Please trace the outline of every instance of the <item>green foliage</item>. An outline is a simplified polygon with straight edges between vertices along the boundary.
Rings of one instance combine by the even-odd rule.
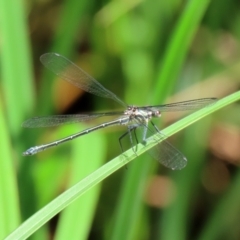
[[[224,114],[222,108],[240,99],[238,90],[240,45],[239,44],[239,2],[229,1],[227,6],[214,0],[170,1],[121,1],[103,2],[77,1],[21,2],[0,0],[1,69],[0,76],[0,210],[0,238],[15,239],[49,239],[53,236],[57,239],[196,239],[239,239],[238,215],[240,198],[237,190],[239,183],[239,170],[233,165],[229,166],[219,160],[221,153],[214,151],[212,146],[220,140],[218,126],[224,126],[228,130],[234,127],[235,132],[239,134],[238,117],[238,109],[236,105],[224,109]],[[163,124],[170,123],[173,118],[175,123],[162,130],[166,138],[176,134],[175,146],[188,157],[188,165],[183,171],[168,171],[143,153],[155,145],[156,141],[149,141],[147,145],[137,144],[137,154],[130,149],[122,154],[118,146],[118,136],[122,135],[117,129],[101,130],[31,157],[22,157],[22,152],[30,147],[64,137],[90,126],[86,124],[76,124],[50,129],[23,129],[20,124],[26,119],[38,115],[63,114],[67,112],[100,111],[116,108],[115,104],[110,101],[85,94],[89,99],[81,98],[79,108],[74,108],[73,102],[83,94],[70,87],[43,68],[38,59],[41,54],[54,51],[66,56],[98,80],[128,103],[137,105],[156,104],[175,101],[181,101],[204,97],[215,97],[222,98],[216,104],[193,113],[179,120],[180,116],[173,114],[163,118]],[[220,183],[213,183],[219,178],[208,174],[213,163],[223,175]],[[226,7],[231,10],[233,15],[223,18]],[[229,139],[227,146],[232,154],[236,154]],[[158,183],[153,179],[164,179],[172,184]],[[169,199],[165,198],[171,191],[176,193]],[[229,161],[228,156],[221,157]]]

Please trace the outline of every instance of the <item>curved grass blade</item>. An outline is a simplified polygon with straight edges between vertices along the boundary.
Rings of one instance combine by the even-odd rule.
[[[135,152],[130,149],[107,163],[97,170],[91,174],[60,195],[55,199],[36,213],[26,221],[7,237],[6,240],[21,239],[25,239],[33,234],[33,233],[54,216],[94,186],[126,164],[128,163],[137,157]],[[233,94],[220,100],[215,104],[207,108],[202,109],[192,114],[173,124],[162,131],[165,138],[170,136],[204,117],[240,99],[240,91]],[[153,135],[152,137],[148,138],[146,145],[138,144],[137,149],[137,155],[140,155],[147,151],[158,143],[155,140]]]

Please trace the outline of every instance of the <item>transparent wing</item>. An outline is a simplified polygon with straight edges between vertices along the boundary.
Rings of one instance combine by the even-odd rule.
[[[97,81],[83,70],[72,62],[63,56],[59,54],[55,53],[46,53],[46,54],[41,55],[40,60],[44,66],[50,70],[61,78],[68,81],[79,88],[83,89],[85,91],[96,95],[102,97],[106,98],[110,98],[114,100],[120,104],[124,106],[126,106],[126,104],[115,95],[115,94],[108,90],[104,87]]]
[[[173,170],[180,170],[186,166],[187,165],[187,161],[186,157],[166,140],[161,141],[161,140],[166,138],[158,129],[155,124],[153,129],[146,125],[135,121],[134,127],[131,129],[135,129],[132,134],[132,132],[131,131],[128,135],[130,134],[130,141],[132,144],[133,151],[134,149],[133,142],[132,140],[135,135],[137,139],[137,143],[142,141],[144,145],[145,144],[147,140],[146,139],[147,137],[152,136],[154,142],[158,143],[158,144],[150,149],[148,152],[151,156],[164,166]],[[135,130],[137,134],[135,134]]]
[[[166,140],[163,140],[163,141],[157,144],[156,146],[149,150],[149,154],[155,159],[165,166],[165,167],[169,168],[173,170],[180,170],[186,166],[187,164],[187,160],[185,156],[177,149]],[[157,136],[153,138],[157,141],[157,142],[163,138],[164,137],[162,133],[160,132],[158,132]]]
[[[217,102],[218,99],[216,98],[203,98],[201,99],[197,99],[179,102],[175,103],[165,104],[164,105],[148,106],[140,107],[140,109],[147,110],[158,110],[161,112],[180,111],[193,110],[197,110],[211,105]]]
[[[28,128],[48,127],[58,126],[59,125],[68,124],[86,121],[101,117],[110,116],[117,116],[123,114],[122,112],[110,112],[108,113],[99,113],[85,114],[65,115],[54,115],[50,116],[36,117],[26,120],[22,125],[23,127]]]

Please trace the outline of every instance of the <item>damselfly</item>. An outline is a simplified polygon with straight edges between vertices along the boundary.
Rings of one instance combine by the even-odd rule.
[[[109,116],[116,117],[115,119],[87,129],[75,134],[53,142],[29,148],[29,149],[22,153],[25,156],[33,155],[48,148],[55,146],[102,128],[117,125],[123,125],[127,126],[127,132],[119,138],[120,145],[122,149],[121,141],[125,136],[129,135],[133,149],[133,136],[136,137],[136,130],[141,128],[142,134],[142,144],[146,143],[146,138],[149,131],[152,132],[149,128],[149,121],[153,125],[158,137],[154,139],[157,141],[164,137],[155,124],[152,122],[152,118],[158,118],[161,116],[161,112],[196,110],[210,105],[216,102],[217,98],[205,98],[154,106],[145,106],[139,107],[126,104],[112,92],[108,90],[92,77],[69,60],[57,53],[45,53],[40,58],[41,62],[50,70],[61,78],[86,91],[101,97],[112,99],[122,105],[126,110],[122,111],[69,115],[58,115],[38,117],[31,118],[24,122],[22,126],[27,128],[48,127],[60,125],[68,123],[73,123],[91,120],[96,118]],[[181,169],[186,166],[187,160],[183,154],[171,145],[168,141],[164,140],[150,150],[150,154],[166,167],[173,169]]]

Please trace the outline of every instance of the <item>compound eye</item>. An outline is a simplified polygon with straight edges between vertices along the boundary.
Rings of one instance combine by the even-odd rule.
[[[153,113],[154,117],[157,117],[161,115],[160,112],[161,111],[156,111]]]

